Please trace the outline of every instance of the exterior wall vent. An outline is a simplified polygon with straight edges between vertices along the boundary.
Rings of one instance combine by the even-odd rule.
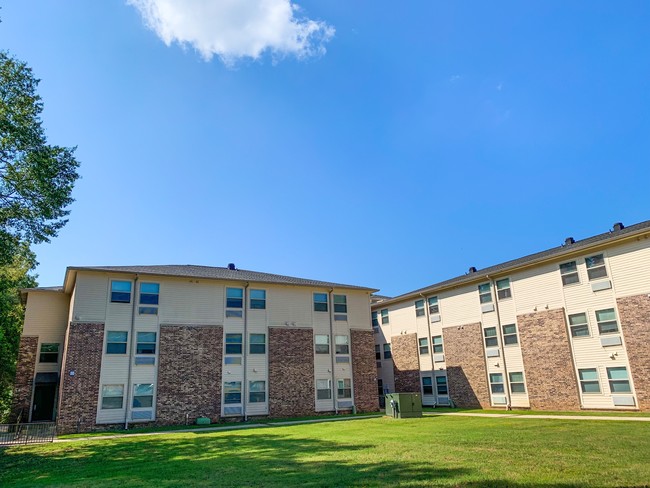
[[[471,273],[476,273],[477,271],[476,267],[472,267],[474,266],[470,267],[468,271],[471,275]]]
[[[229,263],[228,265],[228,269],[231,270],[236,270],[236,267],[234,263]]]
[[[619,231],[624,229],[625,228],[623,224],[624,223],[618,222],[613,225],[613,230],[615,231]]]
[[[575,239],[572,237],[567,237],[564,244],[566,245],[570,245],[575,243]]]

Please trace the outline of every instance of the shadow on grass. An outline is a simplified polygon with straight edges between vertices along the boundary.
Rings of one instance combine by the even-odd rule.
[[[376,461],[376,447],[357,442],[352,444],[258,432],[253,435],[230,433],[226,435],[200,432],[166,438],[133,438],[12,448],[4,451],[0,457],[0,486],[148,486],[162,487],[179,486],[381,486],[389,485],[429,486],[492,487],[545,486],[569,487],[574,485],[518,485],[506,480],[486,480],[476,481],[478,474],[466,468],[441,468],[419,461]]]

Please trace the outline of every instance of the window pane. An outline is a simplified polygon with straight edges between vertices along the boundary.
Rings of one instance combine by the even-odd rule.
[[[266,291],[264,290],[250,290],[250,297],[253,299],[260,299],[265,300],[266,298]]]
[[[604,263],[604,261],[603,254],[599,254],[601,255],[598,255],[586,258],[585,261],[587,268],[591,268],[605,264]]]
[[[344,344],[348,344],[348,336],[346,335],[337,335],[335,338],[336,344],[342,345]]]
[[[490,291],[490,285],[489,283],[478,285],[479,293],[489,293]]]
[[[111,291],[114,292],[121,292],[130,294],[132,285],[130,281],[112,281],[111,284]]]
[[[159,296],[156,294],[141,294],[140,297],[140,304],[151,305],[158,305],[159,301]]]
[[[159,289],[160,285],[156,283],[141,283],[140,286],[140,291],[141,293],[154,294],[159,294]]]
[[[495,327],[485,328],[484,331],[485,337],[494,337],[498,334],[496,334],[496,329]]]
[[[123,385],[102,385],[102,396],[107,397],[123,397],[124,389]]]
[[[496,286],[498,290],[509,288],[510,286],[509,278],[507,278],[500,280],[496,281]]]
[[[577,271],[576,261],[572,261],[574,262],[565,263],[560,265],[560,269],[562,274],[571,273]]]
[[[588,276],[590,280],[593,280],[598,278],[607,277],[607,272],[605,267],[604,266],[602,267],[595,268],[591,269],[588,269]]]
[[[525,385],[522,383],[511,383],[511,389],[512,393],[525,393]]]
[[[595,369],[582,369],[580,370],[579,371],[579,376],[581,380],[598,380],[597,370]]]
[[[506,334],[515,334],[516,332],[516,328],[515,324],[511,324],[509,325],[504,325],[503,328],[503,333]]]
[[[582,325],[580,326],[575,326],[571,327],[571,335],[574,337],[580,337],[589,336],[589,329],[587,325]]]
[[[569,319],[570,325],[586,324],[587,322],[587,318],[585,313],[581,313],[577,314],[569,315]]]
[[[512,372],[514,373],[509,373],[510,381],[513,382],[522,382],[524,381],[523,376],[523,372]]]
[[[606,310],[602,310],[596,311],[596,315],[597,319],[598,322],[609,321],[615,321],[616,319],[615,309],[607,309]]]
[[[126,354],[127,350],[127,344],[125,343],[107,343],[107,347],[106,352],[108,354]]]
[[[156,333],[154,332],[138,332],[138,342],[156,342]]]
[[[101,409],[121,409],[123,405],[123,395],[118,397],[102,397]]]
[[[500,373],[492,373],[494,374],[490,374],[490,382],[495,383],[502,383],[503,381],[503,375]]]
[[[329,336],[327,335],[316,335],[315,338],[315,343],[318,344],[329,344]]]
[[[612,393],[627,393],[631,392],[629,381],[625,380],[624,381],[618,380],[616,381],[610,381],[610,389]]]
[[[620,380],[627,380],[628,376],[627,371],[625,367],[614,367],[612,368],[607,368],[607,375],[609,379]]]
[[[136,354],[155,354],[155,343],[138,343],[136,349]]]
[[[600,387],[598,382],[597,381],[595,382],[581,382],[581,389],[583,393],[600,393]]]
[[[153,395],[153,384],[136,384],[134,388],[134,394],[139,396],[142,395]]]
[[[128,333],[126,332],[116,332],[111,331],[107,332],[107,338],[108,342],[127,342]]]

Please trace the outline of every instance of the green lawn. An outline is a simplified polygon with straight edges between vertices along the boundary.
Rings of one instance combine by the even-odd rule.
[[[491,487],[650,486],[650,422],[621,422],[432,416],[419,419],[396,420],[384,418],[260,428],[227,432],[166,434],[152,437],[133,437],[8,448],[0,452],[0,486],[82,486],[103,487],[152,486],[156,487],[187,486],[408,486]]]
[[[443,407],[432,408],[430,407],[423,407],[423,411],[427,413],[485,413],[511,415],[547,415],[570,416],[604,416],[627,417],[650,417],[650,412],[624,411],[559,411],[549,411],[518,409],[511,410],[499,409],[467,409]]]

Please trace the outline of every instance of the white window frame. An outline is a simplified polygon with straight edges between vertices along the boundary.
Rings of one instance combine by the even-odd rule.
[[[559,265],[560,273],[563,285],[564,286],[569,286],[575,284],[580,284],[580,279],[578,269],[576,261],[570,261]]]
[[[598,368],[578,368],[578,379],[580,384],[581,394],[592,395],[602,394],[602,389],[600,384],[599,373]],[[594,385],[594,384],[598,387],[598,391],[586,391],[585,388],[586,385]],[[583,378],[584,372],[593,372],[595,375],[595,379],[591,378]]]
[[[103,384],[101,393],[102,393],[101,397],[100,410],[119,410],[124,408],[124,384]],[[120,406],[111,406],[109,407],[105,406],[104,399],[107,398],[120,398]],[[118,387],[121,389],[121,395],[107,395],[106,390],[110,388],[115,388]]]
[[[504,377],[503,373],[489,373],[490,388],[491,394],[496,395],[500,395],[505,394],[505,386]],[[498,377],[500,377],[500,381],[497,381]]]
[[[437,336],[432,336],[432,349],[434,354],[440,354],[444,353],[443,335],[439,335]],[[439,341],[436,341],[437,338],[439,338]]]
[[[424,299],[419,299],[414,302],[415,306],[415,313],[416,317],[424,316],[425,314],[425,303]]]
[[[587,273],[589,281],[592,281],[607,278],[608,274],[605,261],[604,253],[595,255],[585,258],[585,264],[587,269]],[[592,259],[596,262],[591,262]],[[603,262],[598,262],[600,260]]]
[[[481,305],[493,303],[492,292],[490,282],[478,285],[479,300]],[[487,286],[487,291],[484,290]]]
[[[514,346],[519,344],[518,339],[518,332],[516,324],[506,324],[502,326],[503,340],[504,346]],[[514,328],[514,332],[510,332],[505,329],[510,327]],[[514,338],[514,342],[509,342]]]
[[[352,383],[350,378],[338,378],[337,381],[337,400],[344,399],[352,399]],[[340,393],[343,392],[343,394]]]
[[[315,354],[330,354],[330,339],[329,335],[318,334],[314,336],[315,352]],[[326,346],[327,350],[319,350],[319,346],[321,346],[322,347],[320,349],[324,349],[322,346]],[[318,342],[320,338],[325,338],[325,342]]]
[[[595,313],[598,329],[600,335],[616,334],[620,333],[618,322],[616,315],[616,311],[614,308],[597,310],[596,309]],[[599,316],[602,313],[611,313],[614,315],[614,319],[607,319],[601,320]],[[611,326],[612,322],[615,326],[615,330],[607,330],[603,332],[603,326]]]
[[[428,338],[424,337],[426,338],[420,338],[418,339],[419,353],[421,355],[428,355],[429,353],[429,349]]]
[[[577,313],[568,315],[568,319],[571,338],[591,337],[591,332],[589,324],[589,318],[586,312]],[[580,316],[584,316],[584,322],[578,320]],[[584,331],[588,332],[585,334],[575,332],[577,331]],[[574,319],[577,322],[573,323]]]
[[[496,327],[487,327],[483,329],[484,343],[486,348],[499,347],[498,334]],[[488,336],[488,331],[490,331],[493,330],[495,334],[489,334]]]
[[[331,379],[316,379],[316,400],[331,400],[332,396]],[[319,398],[319,392],[324,392],[326,391],[327,393],[324,398]],[[321,387],[325,384],[326,388]]]
[[[526,388],[525,379],[523,371],[518,371],[514,372],[508,372],[509,378],[510,390],[512,394],[526,394]],[[512,375],[521,375],[520,379],[516,377],[514,379]]]
[[[512,298],[512,293],[511,286],[509,278],[502,278],[504,279],[496,280],[495,284],[497,291],[497,296],[499,300],[503,300]]]
[[[435,297],[429,297],[427,300],[427,304],[429,308],[429,313],[433,315],[434,314],[438,314],[440,313],[439,306],[439,301],[437,296],[433,296]]]
[[[349,336],[347,335],[335,335],[335,354],[340,355],[349,355],[350,351]]]

